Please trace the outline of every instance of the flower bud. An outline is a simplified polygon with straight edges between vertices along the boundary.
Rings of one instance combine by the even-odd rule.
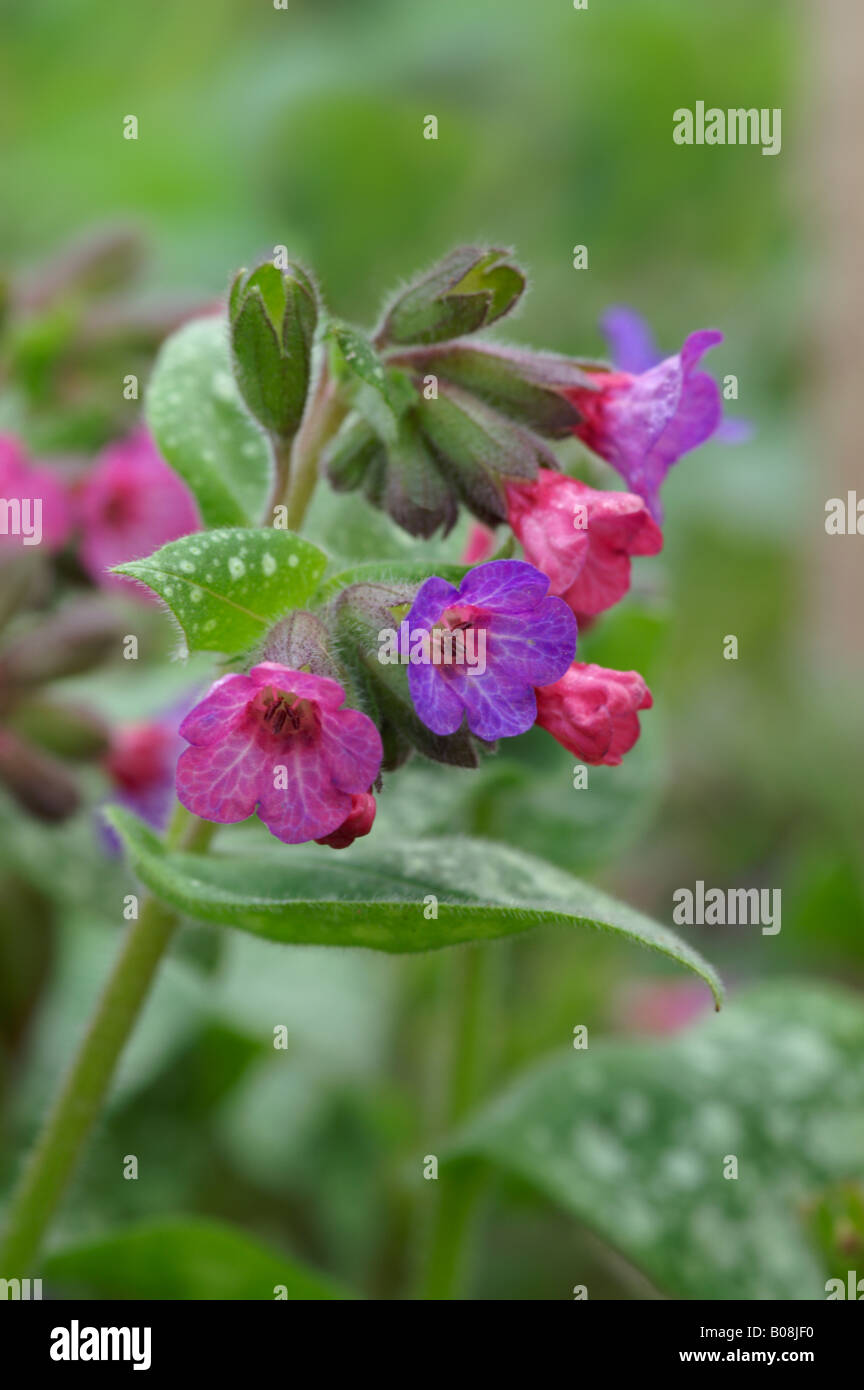
[[[346,418],[325,451],[324,464],[326,475],[333,488],[340,492],[354,491],[364,483],[368,469],[374,457],[383,451],[381,441],[371,426],[358,412],[352,412]]]
[[[510,478],[534,480],[541,459],[551,467],[555,461],[540,439],[521,426],[507,420],[483,402],[459,388],[441,384],[437,398],[418,402],[420,423],[424,436],[432,447],[440,467],[472,511],[480,520],[492,526],[508,520],[504,480]]]
[[[457,248],[400,294],[387,312],[378,342],[403,344],[440,342],[487,327],[512,309],[525,289],[526,277],[503,250],[468,246]]]
[[[312,345],[318,318],[317,292],[309,276],[294,263],[282,271],[268,260],[250,272],[240,271],[232,284],[229,302],[230,336],[236,379],[248,409],[265,428],[285,439],[294,436],[305,409],[311,373]]]
[[[352,807],[350,813],[336,830],[325,836],[316,839],[316,843],[336,849],[347,848],[358,838],[369,834],[374,822],[377,808],[374,796],[370,793],[352,793]]]
[[[287,668],[329,678],[345,685],[345,674],[332,649],[332,641],[325,623],[314,614],[300,610],[293,610],[270,630],[257,660],[276,663]]]
[[[642,677],[636,671],[617,671],[590,664],[574,662],[558,682],[536,689],[537,724],[548,732],[573,755],[588,764],[617,766],[640,737],[639,711],[652,707],[652,697]]]
[[[456,342],[395,355],[389,361],[412,369],[418,375],[434,374],[482,399],[506,416],[549,438],[562,438],[572,434],[582,420],[576,406],[556,389],[554,383],[558,378],[572,389],[580,385],[593,390],[590,378],[572,364],[548,354],[536,354],[526,350],[501,347],[484,343]]]
[[[448,534],[457,520],[458,506],[451,487],[439,471],[436,462],[414,418],[403,418],[398,443],[387,455],[387,476],[383,500],[384,507],[394,521],[413,536],[429,538],[441,527],[444,535]]]
[[[386,511],[397,524],[412,535],[428,538],[441,526],[445,535],[451,530],[459,512],[452,488],[442,474],[418,426],[416,411],[412,410],[401,416],[396,441],[386,446],[368,423],[356,412],[347,418],[325,455],[325,469],[332,486],[338,491],[352,491],[362,486],[369,502]]]

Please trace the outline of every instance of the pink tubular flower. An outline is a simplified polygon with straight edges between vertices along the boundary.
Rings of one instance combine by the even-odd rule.
[[[537,723],[574,755],[588,764],[618,765],[640,737],[638,711],[652,707],[652,697],[642,677],[635,671],[623,672],[577,662],[554,684],[537,689]]]
[[[296,844],[333,835],[356,810],[354,796],[365,792],[376,779],[382,758],[381,738],[372,720],[358,710],[341,708],[346,692],[336,681],[265,661],[246,674],[231,674],[220,679],[180,725],[180,734],[192,745],[183,752],[177,765],[177,794],[182,804],[199,817],[219,823],[243,821],[256,812],[273,835],[285,843]]]
[[[200,529],[200,519],[194,499],[185,484],[161,457],[149,433],[143,427],[105,449],[82,486],[78,513],[82,530],[81,561],[95,583],[103,587],[118,587],[143,599],[144,594],[133,581],[109,573],[110,567],[145,557],[164,544]]]
[[[41,545],[53,552],[62,546],[70,531],[70,509],[63,483],[49,469],[31,465],[18,441],[9,435],[0,435],[0,497],[5,505],[1,518],[0,542],[27,547]]]
[[[529,561],[549,576],[551,593],[562,596],[576,614],[594,616],[622,599],[630,585],[631,555],[652,555],[662,550],[662,533],[649,514],[643,499],[631,493],[598,491],[577,480],[549,469],[541,469],[534,483],[507,483],[508,520]]]
[[[112,730],[108,749],[103,759],[103,767],[113,788],[106,805],[118,804],[127,808],[157,831],[162,831],[167,823],[174,798],[175,771],[182,744],[177,729],[179,713],[172,718],[168,717],[119,726]],[[100,818],[98,828],[101,842],[110,853],[119,853],[122,843],[112,828]]]
[[[474,565],[489,559],[495,550],[495,536],[493,531],[481,523],[475,522],[470,529],[460,563],[464,565]]]
[[[351,810],[341,825],[329,835],[315,838],[317,843],[336,849],[342,849],[349,846],[357,839],[370,833],[373,825],[377,809],[374,796],[369,792],[367,793],[353,794],[351,799],[352,805]]]
[[[653,517],[658,521],[662,515],[658,491],[670,467],[685,453],[703,443],[714,433],[721,421],[722,407],[719,390],[712,377],[697,368],[705,353],[724,339],[720,332],[705,330],[689,335],[679,353],[638,374],[623,372],[589,372],[599,390],[593,391],[583,386],[570,387],[564,393],[585,417],[574,433],[621,474],[631,491],[644,498]]]

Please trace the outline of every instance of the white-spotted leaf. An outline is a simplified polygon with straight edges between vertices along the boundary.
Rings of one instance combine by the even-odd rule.
[[[194,918],[235,927],[278,942],[368,947],[393,953],[409,953],[513,935],[544,925],[596,927],[670,957],[702,978],[720,1003],[723,987],[709,963],[669,929],[593,887],[540,860],[495,843],[454,837],[382,843],[360,841],[338,854],[312,846],[233,856],[214,854],[203,856],[166,852],[159,840],[129,813],[117,808],[108,814],[125,843],[134,871],[156,894]]]
[[[273,482],[273,454],[268,439],[245,408],[232,372],[226,324],[222,316],[209,316],[185,324],[166,341],[157,358],[147,392],[145,407],[146,419],[162,454],[194,494],[206,527],[253,525],[263,517]]]
[[[189,650],[206,650],[234,654],[251,648],[288,609],[303,607],[321,579],[327,559],[317,547],[288,530],[229,528],[193,534],[167,544],[146,559],[119,565],[116,571],[142,582],[166,602],[182,630]]]

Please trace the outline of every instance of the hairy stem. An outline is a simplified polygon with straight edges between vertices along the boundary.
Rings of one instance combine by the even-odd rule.
[[[285,527],[294,531],[299,530],[318,480],[319,463],[322,450],[341,423],[347,411],[346,405],[334,391],[327,368],[323,366],[314,392],[293,442],[276,440],[276,487],[273,504],[286,507]]]
[[[104,1102],[120,1056],[136,1022],[160,962],[176,928],[177,914],[152,896],[144,899],[137,921],[132,921],[113,971],[104,988],[84,1038],[28,1162],[11,1203],[5,1236],[0,1252],[0,1278],[25,1278],[32,1268],[53,1215],[71,1179],[85,1143]],[[217,826],[195,819],[178,806],[168,837],[169,845],[190,850],[205,850]]]
[[[480,1097],[485,1083],[490,1023],[490,953],[484,946],[468,946],[454,953],[452,977],[449,982],[448,1003],[453,1023],[451,1038],[451,1058],[444,1118],[446,1130],[454,1128]],[[466,1271],[472,1226],[481,1179],[477,1169],[459,1164],[447,1168],[439,1174],[437,1198],[421,1293],[426,1300],[450,1300],[459,1297]]]
[[[117,1066],[178,923],[178,913],[150,895],[144,899],[138,920],[131,924],[115,966],[107,982],[77,1054],[24,1169],[9,1208],[5,1234],[0,1247],[0,1278],[25,1278],[33,1266],[53,1216],[67,1188],[88,1137],[101,1110]],[[316,483],[320,450],[343,416],[346,410],[331,395],[325,369],[295,440],[290,462],[281,456],[288,528],[299,531]],[[177,804],[167,837],[168,847],[205,852],[218,826],[193,817]]]

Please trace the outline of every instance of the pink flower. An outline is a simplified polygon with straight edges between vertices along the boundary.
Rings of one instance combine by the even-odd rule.
[[[711,1006],[710,995],[701,982],[665,980],[661,982],[635,983],[624,986],[619,992],[613,1007],[614,1022],[623,1030],[658,1035],[670,1035],[681,1031],[701,1016],[709,1012]]]
[[[669,469],[683,454],[703,443],[716,431],[722,416],[720,393],[712,377],[697,368],[705,352],[722,341],[723,334],[708,330],[689,334],[679,354],[667,358],[637,375],[629,372],[588,372],[598,390],[580,386],[568,388],[564,393],[585,417],[574,433],[621,474],[630,490],[645,499],[652,516],[659,521],[662,515],[658,491]]]
[[[632,493],[598,491],[577,480],[551,470],[541,469],[534,483],[507,483],[508,520],[524,550],[526,559],[548,575],[552,594],[561,595],[576,614],[596,615],[619,601],[630,587],[631,555],[652,555],[662,550],[662,533],[649,514],[643,500]]]
[[[177,730],[176,720],[172,722],[151,721],[119,726],[111,732],[109,747],[104,759],[104,768],[115,790],[116,799],[156,829],[164,828],[173,799],[175,769],[182,746]]]
[[[19,442],[11,436],[0,435],[0,498],[4,504],[0,516],[0,543],[26,547],[41,545],[53,552],[60,548],[68,536],[71,522],[68,498],[62,482],[48,468],[31,466]]]
[[[82,530],[81,561],[95,583],[103,587],[118,587],[143,599],[145,594],[133,581],[108,573],[111,567],[127,561],[144,558],[164,544],[200,529],[200,519],[194,499],[185,484],[161,457],[149,433],[143,427],[105,449],[82,486],[79,502],[79,517]]]
[[[473,565],[489,559],[495,550],[495,535],[493,531],[481,523],[476,522],[471,526],[460,563],[464,565]]]
[[[337,849],[347,848],[355,839],[369,834],[373,825],[377,809],[375,799],[371,792],[352,794],[352,809],[341,825],[329,835],[317,838],[315,842]]]
[[[652,706],[653,700],[642,677],[636,671],[622,672],[577,662],[554,684],[537,689],[537,723],[574,755],[588,764],[618,765],[640,737],[638,711]]]
[[[255,811],[274,836],[292,845],[333,835],[355,811],[354,794],[366,793],[378,774],[382,757],[382,740],[372,720],[355,709],[340,709],[346,693],[336,681],[265,661],[246,674],[231,674],[220,679],[180,725],[180,734],[192,745],[182,753],[177,768],[177,793],[181,802],[197,816],[223,824],[245,820]]]

